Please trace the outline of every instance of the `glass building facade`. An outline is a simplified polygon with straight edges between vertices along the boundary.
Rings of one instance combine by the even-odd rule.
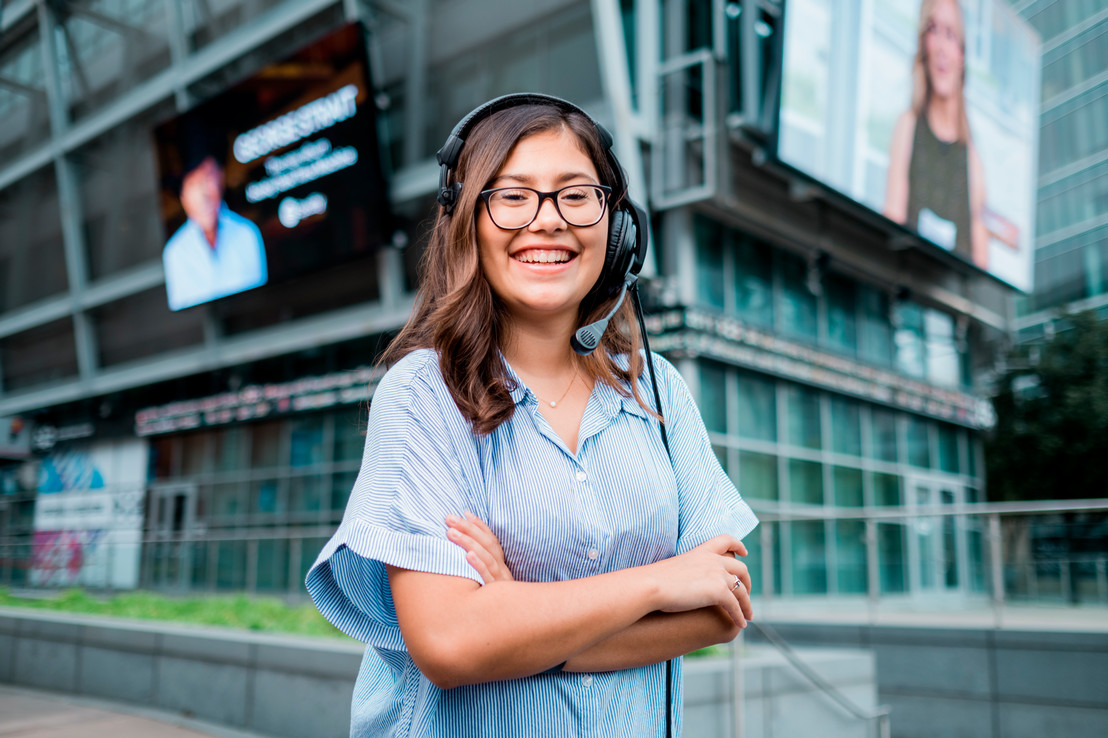
[[[1018,314],[1014,324],[1018,341],[1041,340],[1060,307],[1076,310],[1095,309],[1108,318],[1108,77],[1108,16],[1102,3],[1085,0],[1033,0],[1017,4],[1021,14],[1040,32],[1043,44],[1038,206],[1036,224],[1034,293],[1018,300]]]
[[[572,99],[612,129],[635,196],[651,206],[651,262],[643,275],[653,345],[680,369],[698,401],[720,462],[766,521],[749,543],[756,590],[772,596],[973,595],[981,590],[982,532],[965,518],[864,519],[875,510],[925,511],[971,507],[985,491],[980,438],[990,419],[979,378],[1008,327],[1009,288],[905,243],[839,199],[807,196],[787,172],[763,165],[764,121],[772,120],[779,3],[679,0],[553,0],[544,3],[338,0],[82,1],[5,3],[0,32],[0,415],[9,438],[0,433],[0,586],[65,586],[266,592],[302,597],[303,574],[338,522],[358,468],[378,353],[408,315],[438,175],[433,155],[456,120],[487,98],[529,89]],[[395,237],[391,243],[335,268],[175,313],[166,307],[153,128],[351,20],[364,26]]]

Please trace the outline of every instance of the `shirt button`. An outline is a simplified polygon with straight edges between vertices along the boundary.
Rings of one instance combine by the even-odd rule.
[[[587,478],[587,474],[583,471],[579,470],[576,474],[576,480],[579,482],[584,482]]]
[[[585,687],[588,687],[592,684],[593,678],[591,674],[584,674],[581,679],[582,683]]]
[[[591,560],[595,561],[598,556],[598,550],[594,548],[587,551],[587,557]]]

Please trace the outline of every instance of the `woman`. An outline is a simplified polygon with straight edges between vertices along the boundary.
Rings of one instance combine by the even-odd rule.
[[[921,6],[918,44],[913,66],[912,106],[899,117],[893,132],[884,214],[892,220],[913,228],[922,236],[986,269],[988,260],[988,234],[984,223],[985,187],[981,161],[971,138],[964,96],[965,66],[965,33],[962,12],[957,0],[924,0]]]
[[[342,524],[308,575],[307,586],[321,612],[347,633],[368,643],[352,702],[352,735],[473,736],[666,735],[666,660],[734,637],[752,614],[741,540],[757,521],[718,465],[687,389],[674,369],[659,359],[659,389],[672,460],[659,437],[659,413],[639,395],[644,359],[631,332],[632,308],[624,303],[596,351],[582,358],[570,347],[573,333],[617,303],[604,270],[611,250],[609,222],[627,215],[626,187],[603,130],[570,103],[541,96],[511,96],[491,102],[464,119],[439,155],[444,167],[440,210],[430,239],[417,308],[384,357],[393,364],[373,395],[365,457]]]

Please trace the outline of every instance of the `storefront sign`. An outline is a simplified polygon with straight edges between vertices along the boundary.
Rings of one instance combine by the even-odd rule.
[[[146,442],[137,438],[112,442],[103,442],[68,448],[45,456],[40,462],[35,506],[33,552],[31,580],[35,586],[76,586],[134,588],[138,586],[145,489]]]
[[[339,372],[317,377],[308,377],[289,382],[247,386],[236,392],[227,392],[203,398],[181,401],[139,410],[135,417],[135,433],[141,437],[262,418],[274,415],[325,409],[330,407],[368,401],[374,387],[384,373],[384,368],[361,367],[350,371]]]
[[[977,429],[989,429],[995,422],[995,410],[987,400],[961,391],[939,387],[784,339],[731,317],[715,315],[692,309],[675,309],[651,316],[647,321],[651,333],[660,335],[651,339],[652,349],[669,353],[704,356],[838,392]]]

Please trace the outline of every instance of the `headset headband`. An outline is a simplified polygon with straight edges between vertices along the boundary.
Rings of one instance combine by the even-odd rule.
[[[613,183],[618,198],[625,197],[627,189],[626,176],[611,150],[614,140],[610,132],[579,107],[563,99],[548,95],[533,93],[514,93],[495,98],[474,109],[456,124],[444,144],[436,153],[436,159],[440,166],[440,179],[437,199],[449,215],[460,197],[462,182],[449,183],[450,172],[456,167],[463,147],[473,128],[480,122],[503,110],[526,105],[545,105],[554,107],[566,112],[578,113],[591,122],[596,129],[603,148],[611,164],[617,181]]]

